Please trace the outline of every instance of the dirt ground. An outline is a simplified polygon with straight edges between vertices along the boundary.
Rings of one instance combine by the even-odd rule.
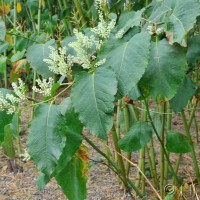
[[[39,190],[36,185],[36,181],[38,174],[36,167],[32,161],[24,162],[18,159],[16,160],[17,164],[23,168],[23,172],[15,173],[9,171],[8,166],[8,159],[3,153],[2,149],[0,149],[0,200],[62,200],[66,199],[61,190],[54,179],[49,182],[43,190]],[[89,149],[89,155],[90,163],[89,176],[87,185],[88,191],[87,200],[131,200],[130,196],[121,189],[118,180],[117,176],[105,165],[98,162],[93,162],[96,160],[102,159],[98,154],[85,143]],[[181,161],[181,169],[179,170],[179,174],[183,179],[185,183],[195,179],[195,177],[192,163],[192,159],[190,154],[184,154]],[[22,148],[25,149],[26,148],[27,126],[29,119],[28,112],[22,116],[22,133],[21,138]],[[180,131],[184,130],[183,125],[179,114],[173,118],[173,130],[177,130]],[[192,200],[200,198],[200,192],[197,191],[197,196],[191,197],[189,189],[185,193],[185,199]],[[152,200],[156,199],[155,195],[152,192],[147,183],[147,200]],[[102,150],[106,149],[102,141],[101,143],[95,136],[90,136],[95,143],[98,143],[98,145]],[[136,168],[132,166],[131,169],[131,178],[134,180],[136,172]],[[177,159],[177,155],[171,154],[170,158],[174,166]],[[132,161],[134,162],[138,160],[138,153],[132,153]],[[199,143],[198,141],[196,151],[200,164],[200,152]],[[156,152],[158,156],[157,159],[159,159],[159,145],[156,141],[155,146]],[[195,132],[194,127],[191,127],[191,132]],[[197,117],[198,123],[200,125],[200,117]],[[135,200],[139,200],[139,198],[135,198]],[[196,141],[195,136],[194,137],[194,141]]]

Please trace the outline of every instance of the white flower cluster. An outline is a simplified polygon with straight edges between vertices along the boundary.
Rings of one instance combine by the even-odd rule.
[[[91,31],[98,35],[99,37],[104,39],[108,39],[113,28],[115,27],[116,21],[117,20],[113,19],[108,23],[104,20],[103,14],[101,10],[98,10],[99,16],[99,21],[97,27],[91,28]]]
[[[97,61],[94,66],[97,67],[101,66],[102,65],[106,62],[106,61],[105,57],[104,59]]]
[[[155,34],[158,35],[164,32],[164,31],[163,27],[161,27],[157,28],[157,26],[153,24],[151,26],[150,24],[147,28],[148,33],[151,35]]]
[[[104,3],[105,5],[106,1],[107,0],[95,0],[95,6],[97,10],[100,9],[102,9],[102,4]]]
[[[12,82],[12,86],[14,90],[15,95],[7,93],[5,97],[4,97],[2,93],[0,91],[0,111],[2,111],[6,110],[7,112],[7,114],[11,114],[15,112],[16,111],[16,107],[18,103],[22,100],[26,100],[27,99],[25,95],[26,89],[25,90],[25,85],[21,79],[18,79],[19,84],[13,83]]]
[[[44,59],[44,63],[45,61],[49,65],[49,69],[55,73],[58,74],[66,76],[71,76],[72,69],[71,71],[71,69],[74,64],[78,64],[80,65],[85,69],[92,69],[100,66],[104,64],[106,61],[105,59],[99,60],[97,61],[96,53],[101,47],[103,43],[103,39],[108,39],[112,30],[115,26],[116,22],[115,18],[109,22],[104,21],[104,16],[102,11],[101,10],[103,5],[105,5],[107,1],[105,0],[95,0],[95,4],[98,10],[99,16],[99,21],[97,27],[92,28],[90,29],[92,33],[91,35],[85,35],[81,32],[78,32],[78,30],[74,29],[74,34],[76,38],[76,41],[71,42],[67,45],[74,50],[75,54],[71,55],[66,53],[66,48],[60,48],[57,50],[52,47],[49,47],[51,51],[51,53],[49,57],[51,59]]]
[[[117,32],[115,36],[117,39],[121,39],[125,33],[124,29],[123,28],[121,29]]]
[[[44,95],[45,96],[50,96],[51,94],[51,89],[54,83],[54,81],[52,77],[51,76],[48,80],[44,78],[43,80],[37,79],[36,81],[39,87],[38,89],[35,85],[34,87],[33,85],[32,90],[36,92]]]
[[[74,33],[75,35],[77,40],[69,43],[69,47],[70,47],[74,49],[76,53],[76,55],[74,58],[74,63],[78,63],[79,64],[85,69],[90,69],[92,65],[93,61],[95,61],[96,57],[96,56],[93,55],[93,51],[96,51],[100,49],[102,42],[103,41],[95,39],[94,35],[88,36],[84,35],[82,32],[78,32],[75,28]]]
[[[13,81],[12,86],[16,95],[22,100],[26,100],[25,91],[26,93],[25,83],[19,78],[18,80],[19,84],[17,84],[14,82]]]
[[[74,60],[73,56],[69,55],[67,56],[66,50],[65,46],[64,48],[59,48],[58,50],[50,46],[49,48],[51,52],[49,56],[50,59],[44,59],[43,61],[50,65],[49,68],[50,70],[56,74],[59,74],[65,76],[71,72],[71,68],[73,64],[73,60]]]

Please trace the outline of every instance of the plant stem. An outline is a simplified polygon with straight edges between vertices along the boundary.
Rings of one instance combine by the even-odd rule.
[[[120,118],[121,108],[122,100],[118,100],[117,107],[116,122],[116,130],[118,141],[120,138],[120,130],[121,132],[120,123]],[[117,162],[117,153],[115,153],[115,159]]]
[[[174,177],[178,184],[179,182],[180,184],[180,182],[176,174],[175,173],[175,172],[172,166],[170,161],[166,150],[164,144],[163,144],[161,139],[157,131],[157,129],[156,129],[151,116],[148,105],[146,99],[144,99],[145,104],[147,112],[147,114],[149,118],[150,122],[155,133],[163,149],[164,154],[168,162],[170,169],[170,170],[172,173]]]
[[[164,197],[164,169],[165,171],[164,166],[165,166],[164,163],[165,165],[164,160],[164,151],[161,145],[160,150],[160,194],[163,199]],[[162,115],[162,125],[161,140],[162,144],[164,144],[165,140],[165,130],[166,114],[165,116],[166,108],[166,103],[163,103],[163,104],[160,109],[160,110],[163,114]]]
[[[37,24],[38,22],[38,27],[37,32],[40,33],[40,29],[41,25],[40,27],[41,23],[41,12],[42,0],[39,0],[38,9],[38,19]],[[33,81],[33,87],[37,86],[36,85],[37,72],[35,71],[34,70]],[[32,92],[32,99],[35,99],[36,98],[36,94],[34,90]],[[33,107],[32,114],[32,120],[34,116],[34,109]]]
[[[33,29],[33,33],[34,31],[36,34],[37,30],[36,32],[36,27],[33,17],[32,13],[30,9],[26,7],[27,14],[29,17],[32,24]]]
[[[118,139],[120,139],[120,116],[121,108],[122,100],[118,100],[117,106],[117,110],[116,123],[116,130]]]
[[[129,111],[127,105],[123,99],[122,101],[123,110],[124,116],[125,128],[126,134],[129,130],[130,126]],[[127,178],[128,177],[130,170],[130,163],[126,161],[125,168]],[[131,160],[131,152],[130,152],[126,154],[127,159],[130,160]]]
[[[196,121],[196,116],[194,116],[195,129],[196,137],[196,141],[198,144],[199,140],[199,130],[197,120]]]
[[[139,170],[138,171],[136,177],[136,183],[135,184],[138,189],[141,181],[141,174]],[[142,168],[142,149],[140,149],[139,154],[138,168],[141,170]]]
[[[123,177],[125,181],[126,177],[126,176],[124,164],[121,154],[121,151],[118,145],[118,142],[117,133],[116,133],[114,125],[113,124],[112,132],[112,136],[115,149],[117,153],[117,159],[119,166],[120,169]]]
[[[187,136],[190,144],[191,146],[191,151],[194,167],[194,168],[197,178],[198,184],[200,187],[200,174],[199,170],[198,163],[196,156],[194,147],[191,135],[190,136],[189,126],[187,122],[186,117],[184,111],[182,111],[181,114],[182,118],[186,133]]]
[[[167,160],[165,159],[164,175],[164,186],[166,186],[168,182],[169,167]],[[170,131],[171,131],[172,116],[172,114],[167,114],[167,132]],[[168,101],[167,108],[167,113],[172,113],[172,108],[171,110],[170,106]],[[169,152],[166,153],[168,153],[168,157],[170,156]],[[175,169],[176,175],[177,173]]]
[[[82,27],[86,27],[87,23],[86,19],[85,19],[81,4],[79,1],[80,0],[73,0],[73,1],[78,12],[80,17],[80,19],[82,23]]]
[[[8,88],[8,84],[7,75],[7,63],[4,71],[4,87],[7,88]],[[4,52],[4,56],[6,56],[6,52]]]
[[[195,118],[195,113],[197,105],[198,105],[198,100],[194,106],[193,106],[191,114],[190,112],[190,117],[188,125],[189,130],[190,130],[192,123],[194,116]],[[178,172],[178,171],[181,159],[182,155],[183,154],[179,154],[176,164],[176,170],[175,168],[176,175]],[[177,183],[175,182],[177,181],[173,180],[174,183]]]
[[[14,0],[14,20],[13,18],[14,24],[14,31],[16,31],[17,15],[17,0]],[[16,36],[14,36],[14,53],[16,53]]]
[[[154,159],[154,164],[152,158],[150,154],[151,149],[150,147],[150,151],[148,148],[146,148],[148,157],[149,159],[149,163],[150,167],[151,175],[153,179],[154,185],[155,188],[158,189],[158,181],[157,177],[156,166],[153,165],[155,165],[155,161]],[[150,146],[153,141],[153,138],[150,142]],[[153,156],[155,157],[154,153]]]
[[[143,147],[141,150],[142,162],[141,166],[141,170],[145,175],[145,149],[147,148]],[[142,193],[145,194],[145,179],[143,175],[142,178]]]
[[[41,12],[42,0],[39,0],[38,11],[38,23],[37,21],[38,25],[38,30],[37,28],[38,34],[40,32],[41,24]]]
[[[175,171],[176,175],[178,172],[178,170],[179,168],[182,155],[183,154],[179,154],[178,158],[176,162]],[[176,184],[176,182],[173,178],[173,184]]]
[[[4,71],[4,87],[7,88],[8,88],[7,75],[7,64],[6,67]],[[5,22],[5,13],[4,0],[2,0],[1,3],[3,15],[2,14],[4,22]],[[6,58],[6,52],[5,50],[4,55]]]
[[[89,10],[91,6],[91,4],[89,0],[86,0],[87,10]]]
[[[123,174],[120,169],[118,169],[117,165],[104,153],[88,138],[84,135],[83,136],[83,137],[90,146],[91,146],[100,154],[105,158],[106,158],[106,159],[116,171],[118,175],[126,186],[128,189],[127,181],[129,185],[133,188],[137,195],[137,196],[142,197],[144,196],[141,193],[135,186],[131,181],[130,179],[126,178],[124,180]],[[131,196],[133,195],[129,192],[131,195]]]
[[[6,33],[9,35],[11,35],[19,37],[24,38],[30,41],[37,43],[39,43],[39,42],[30,38],[19,34],[8,32]]]
[[[58,0],[58,4],[60,9],[62,9],[62,4],[61,0]]]

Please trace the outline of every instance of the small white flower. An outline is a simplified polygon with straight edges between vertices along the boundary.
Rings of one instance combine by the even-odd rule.
[[[121,39],[123,36],[125,32],[124,29],[120,29],[116,34],[116,36],[114,36],[118,39]]]
[[[14,97],[12,94],[7,94],[5,98],[3,96],[1,92],[0,93],[0,111],[5,111],[6,109],[8,115],[9,114],[13,114],[16,110],[16,108],[14,104],[18,102],[19,102],[19,98]]]
[[[48,80],[46,79],[41,79],[43,80],[37,79],[36,81],[39,87],[38,89],[36,86],[34,86],[32,87],[33,91],[37,92],[38,93],[43,94],[45,96],[50,96],[51,94],[51,89],[54,83],[54,81],[52,77],[51,76]]]
[[[50,46],[49,48],[51,52],[49,56],[50,59],[44,59],[43,61],[49,64],[49,69],[56,74],[60,74],[61,75],[66,76],[71,74],[71,67],[73,66],[73,62],[74,58],[72,55],[69,54],[67,57],[66,48],[67,47],[59,48],[58,50]]]
[[[2,111],[6,110],[7,112],[7,114],[13,114],[17,109],[17,105],[23,100],[27,100],[26,96],[25,95],[26,90],[25,85],[25,83],[20,79],[18,79],[18,84],[16,83],[12,83],[13,91],[14,89],[14,94],[7,93],[4,97],[0,91],[0,111]]]
[[[102,65],[106,62],[106,59],[105,58],[95,63],[95,67],[98,67]]]
[[[161,28],[157,28],[156,33],[158,35],[164,32],[164,31],[163,27],[159,27]]]
[[[111,32],[114,27],[115,27],[116,21],[115,19],[111,20],[108,24],[104,19],[102,11],[98,10],[99,16],[99,21],[97,27],[91,28],[91,31],[98,35],[100,38],[104,38],[105,39],[109,38]]]
[[[157,26],[153,24],[151,26],[150,24],[147,28],[148,33],[151,35],[155,34],[158,35],[164,32],[164,28],[162,27],[157,28]]]
[[[92,65],[92,63],[96,58],[97,57],[93,55],[93,52],[99,50],[101,46],[102,42],[101,40],[97,40],[94,36],[95,35],[87,36],[82,33],[83,32],[78,32],[78,30],[74,29],[74,33],[76,37],[77,40],[69,43],[69,47],[73,48],[75,50],[76,54],[76,56],[74,56],[74,63],[78,63],[79,64],[85,69],[90,69]]]
[[[16,97],[12,94],[6,94],[6,99],[8,100],[13,104],[19,103],[20,102],[20,98]]]
[[[20,84],[12,83],[12,86],[16,95],[20,98],[18,99],[25,100],[26,100],[25,92],[26,92],[25,84],[19,77],[18,82]]]

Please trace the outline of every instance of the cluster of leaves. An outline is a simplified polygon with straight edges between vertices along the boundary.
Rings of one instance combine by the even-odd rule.
[[[88,165],[87,152],[86,148],[82,143],[82,131],[84,126],[93,134],[103,140],[107,140],[109,132],[113,126],[114,122],[114,108],[116,101],[126,96],[134,100],[143,100],[148,98],[152,98],[158,102],[168,101],[175,113],[183,110],[189,101],[198,91],[198,87],[192,79],[190,75],[199,67],[200,56],[199,42],[200,44],[199,27],[200,3],[199,0],[167,0],[159,1],[155,0],[146,7],[136,11],[127,11],[123,13],[118,17],[116,26],[111,35],[97,54],[97,60],[106,59],[106,61],[103,65],[92,71],[88,70],[84,70],[78,66],[72,68],[74,75],[74,82],[69,97],[63,101],[60,105],[48,104],[43,103],[36,108],[33,119],[30,125],[28,140],[28,149],[31,157],[35,163],[41,174],[38,179],[38,184],[41,189],[53,176],[58,181],[67,197],[72,200],[86,199],[86,186]],[[139,121],[133,123],[126,135],[118,143],[121,149],[128,152],[132,152],[142,148],[149,142],[152,137],[152,129],[148,122]],[[49,46],[56,46],[56,42],[53,38],[41,44],[35,43],[30,43],[26,53],[26,59],[30,63],[32,68],[40,75],[46,77],[53,76],[53,73],[48,69],[48,65],[42,61],[49,56]],[[166,147],[169,152],[182,153],[190,152],[190,145],[186,137],[179,133],[171,131],[167,136],[167,142]],[[16,126],[15,115],[8,115],[4,112],[0,112],[0,141],[4,142],[7,136],[7,126],[12,127]],[[69,36],[60,42],[61,46],[67,46],[70,41],[74,41],[75,38]],[[0,39],[4,40],[6,32],[5,33],[4,24],[1,20],[0,29],[1,36]],[[116,39],[115,34],[122,30],[122,35],[121,39]],[[156,30],[159,28],[163,29],[159,35]],[[114,4],[111,0],[110,5],[119,6],[122,4]],[[87,28],[82,33],[90,34]],[[73,54],[73,49],[68,48],[69,53]],[[149,32],[149,27],[151,30],[151,35]]]

